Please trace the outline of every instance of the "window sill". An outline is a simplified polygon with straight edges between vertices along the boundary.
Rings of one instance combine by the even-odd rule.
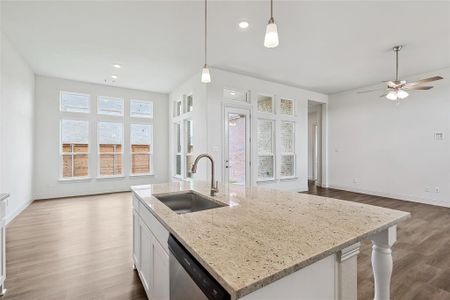
[[[69,182],[84,181],[88,181],[92,179],[91,177],[68,177],[66,178],[60,178],[59,177],[58,182]]]
[[[144,173],[140,174],[130,174],[129,177],[135,177],[150,176],[155,176],[155,174],[153,173]]]
[[[96,179],[108,179],[121,178],[125,178],[125,176],[123,175],[114,175],[110,176],[97,176]]]
[[[263,183],[268,182],[266,183],[274,182],[277,180],[274,178],[268,178],[266,179],[257,179],[256,182],[259,183]]]
[[[296,180],[299,178],[296,176],[291,176],[287,177],[281,177],[280,180],[283,181],[287,181]]]

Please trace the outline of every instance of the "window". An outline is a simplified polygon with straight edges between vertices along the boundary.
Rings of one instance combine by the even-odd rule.
[[[153,126],[148,124],[131,124],[130,127],[131,158],[131,174],[152,174],[152,162]]]
[[[282,121],[280,124],[280,132],[281,148],[280,153],[281,151],[280,174],[281,178],[291,177],[295,177],[295,123]]]
[[[185,105],[186,107],[185,112],[192,112],[193,110],[193,97],[192,95],[188,95],[186,98],[186,105]]]
[[[123,128],[122,123],[104,122],[98,122],[98,140],[99,162],[99,176],[117,176],[122,175],[122,153],[123,146]]]
[[[269,113],[273,113],[273,98],[269,96],[265,96],[259,95],[257,99],[257,108],[258,112]]]
[[[106,115],[119,116],[123,116],[124,107],[124,103],[122,98],[116,98],[99,96],[98,99],[98,114]]]
[[[235,91],[237,90],[224,89],[223,92],[223,99],[226,100],[236,101],[243,102],[247,102],[247,95],[245,92]]]
[[[180,100],[181,101],[176,101],[174,104],[174,116],[176,117],[181,115],[182,113],[182,101]]]
[[[62,120],[60,129],[61,135],[61,144],[60,153],[61,151],[62,178],[87,177],[89,173],[88,168],[88,158],[89,148],[88,144],[89,134],[89,125],[88,121],[66,120]]]
[[[175,126],[175,157],[175,174],[176,176],[180,176],[182,175],[181,170],[182,169],[181,162],[182,153],[181,140],[181,125],[180,123],[176,123]]]
[[[281,99],[280,102],[280,114],[290,115],[293,116],[294,114],[294,102],[293,100],[285,99]]]
[[[257,180],[269,180],[274,179],[274,162],[275,164],[274,155],[274,121],[270,120],[265,120],[259,119],[257,127],[257,145],[258,161],[258,165]]]
[[[131,117],[142,118],[153,118],[153,102],[149,101],[134,100],[130,100],[130,115]]]
[[[70,92],[61,91],[60,94],[60,111],[65,112],[66,112],[89,113],[90,109],[90,97],[89,95]]]
[[[192,156],[193,152],[193,121],[191,120],[186,120],[185,123],[185,129],[186,149],[186,159],[185,163],[186,163],[185,173],[186,178],[191,178],[192,174],[191,170],[193,162]]]

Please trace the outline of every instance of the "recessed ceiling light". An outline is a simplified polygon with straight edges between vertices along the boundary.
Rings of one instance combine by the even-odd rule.
[[[116,75],[111,75],[111,78],[116,79],[119,77]]]
[[[113,67],[119,69],[121,68],[121,65],[119,64],[114,64]]]
[[[242,29],[247,29],[249,27],[249,23],[246,21],[240,21],[238,24],[239,28]]]

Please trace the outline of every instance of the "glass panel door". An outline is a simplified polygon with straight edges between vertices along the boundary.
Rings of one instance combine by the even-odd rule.
[[[249,118],[250,114],[249,110],[229,107],[225,107],[225,158],[225,182],[232,184],[243,185],[248,185],[250,182],[250,159],[249,152],[250,122]]]

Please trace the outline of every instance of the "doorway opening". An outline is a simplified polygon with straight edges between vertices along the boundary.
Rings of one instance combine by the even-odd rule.
[[[322,186],[323,182],[322,155],[323,140],[322,137],[323,128],[322,124],[323,108],[323,103],[313,101],[309,100],[308,103],[308,185],[310,190],[315,188],[317,186]]]
[[[247,109],[231,107],[225,107],[225,149],[224,162],[225,182],[230,184],[243,185],[249,185],[250,181],[250,153],[249,149],[250,127],[250,111]]]

